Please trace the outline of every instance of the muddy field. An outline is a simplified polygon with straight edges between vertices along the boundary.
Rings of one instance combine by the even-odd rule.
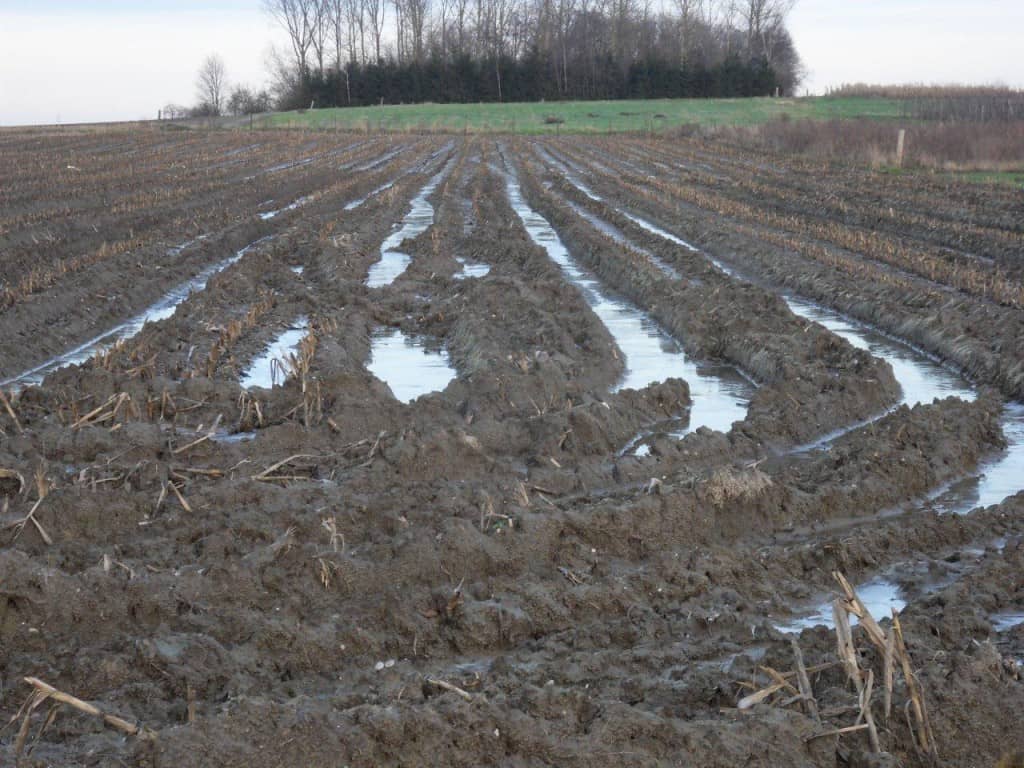
[[[1024,328],[1024,199],[1018,191],[832,168],[695,141],[568,137],[547,139],[228,132],[170,134],[129,132],[0,135],[0,622],[0,765],[137,766],[994,766],[1024,746]]]

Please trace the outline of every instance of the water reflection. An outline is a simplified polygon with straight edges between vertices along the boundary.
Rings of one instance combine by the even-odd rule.
[[[897,585],[884,579],[875,579],[856,587],[855,592],[870,614],[877,620],[892,616],[892,610],[902,611],[906,604]],[[830,629],[835,628],[832,606],[834,602],[830,600],[823,603],[808,615],[775,625],[778,631],[795,634],[812,627],[822,625]],[[850,624],[854,626],[858,623],[857,617],[850,615]]]
[[[51,373],[71,365],[81,364],[89,360],[98,352],[119,340],[132,337],[149,322],[156,322],[172,317],[178,306],[186,300],[191,293],[203,291],[212,277],[238,261],[252,248],[270,238],[266,237],[249,244],[231,256],[205,269],[193,278],[172,289],[140,314],[37,366],[0,382],[0,386],[12,385],[16,388],[39,384]]]
[[[308,318],[301,316],[272,342],[260,356],[254,360],[240,381],[242,387],[248,389],[253,387],[270,388],[285,381],[289,371],[289,357],[296,352],[299,344],[308,331]]]
[[[423,340],[408,336],[398,329],[384,329],[373,334],[371,341],[371,357],[367,367],[374,376],[388,384],[396,399],[408,403],[427,393],[441,391],[456,377],[457,373],[451,366],[446,352],[427,350]]]
[[[370,267],[366,283],[371,288],[389,285],[403,273],[411,262],[411,256],[395,249],[405,240],[418,236],[434,223],[434,208],[427,198],[433,193],[449,170],[445,167],[429,181],[417,195],[413,198],[410,209],[403,219],[400,227],[389,235],[381,245],[381,259]]]
[[[689,383],[693,400],[688,431],[703,426],[727,432],[733,423],[744,419],[753,387],[733,369],[726,366],[710,366],[700,368],[686,356],[677,343],[636,306],[606,290],[595,277],[577,265],[550,224],[526,204],[517,180],[509,175],[507,186],[509,200],[533,241],[542,247],[570,281],[579,288],[587,303],[606,327],[625,357],[626,371],[616,389],[639,388],[674,377],[685,379]]]

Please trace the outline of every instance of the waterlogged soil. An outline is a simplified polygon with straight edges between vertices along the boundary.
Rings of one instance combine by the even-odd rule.
[[[795,164],[789,176],[740,150],[693,142],[515,141],[288,134],[69,134],[0,134],[0,146],[90,170],[56,193],[21,164],[3,237],[23,244],[93,213],[97,174],[117,200],[131,196],[117,153],[133,151],[137,170],[169,185],[150,206],[156,233],[169,227],[180,194],[164,167],[210,165],[209,199],[232,200],[228,180],[241,188],[231,213],[177,253],[155,242],[81,264],[0,309],[0,375],[11,380],[40,365],[0,411],[0,728],[0,764],[87,766],[478,765],[925,766],[936,762],[920,751],[903,715],[909,692],[899,676],[888,721],[880,681],[872,701],[883,753],[872,753],[864,731],[833,732],[857,723],[856,696],[837,658],[830,614],[837,570],[858,586],[885,628],[896,607],[943,766],[989,766],[1024,746],[1018,713],[1024,709],[1024,504],[1019,421],[1012,346],[986,368],[961,364],[980,348],[985,329],[911,324],[935,309],[913,292],[891,324],[880,323],[903,290],[880,265],[875,283],[754,238],[753,223],[672,195],[688,180],[748,203],[780,176],[778,205],[791,213],[820,181]],[[835,177],[858,227],[890,199],[909,245],[967,247],[1005,262],[1014,203],[986,190],[916,190],[842,170]],[[794,639],[810,669],[818,719],[785,692],[741,710],[739,700],[794,667]],[[25,719],[31,686],[34,677],[121,720],[43,702]],[[1018,310],[961,292],[956,315],[1000,322]],[[403,268],[385,283],[371,279],[384,251],[401,253]],[[856,626],[862,665],[880,675],[880,658]],[[59,356],[120,327],[119,338],[68,360]],[[0,251],[11,287],[27,253]],[[173,291],[215,264],[225,266],[182,296]],[[111,239],[125,221],[104,218]],[[793,271],[779,281],[775,258]],[[666,185],[635,183],[643,172]]]

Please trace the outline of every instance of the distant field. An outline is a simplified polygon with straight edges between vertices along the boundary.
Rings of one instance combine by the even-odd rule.
[[[370,131],[414,131],[503,132],[527,134],[635,132],[663,132],[686,124],[715,125],[753,125],[786,115],[794,119],[870,118],[887,119],[900,117],[900,102],[895,99],[851,97],[843,98],[812,97],[808,98],[700,99],[483,104],[429,104],[342,108],[280,113],[257,117],[253,126],[262,128],[287,127]]]
[[[991,171],[976,171],[954,174],[950,174],[957,178],[978,183],[992,183],[1005,184],[1024,187],[1024,170],[1003,172]]]

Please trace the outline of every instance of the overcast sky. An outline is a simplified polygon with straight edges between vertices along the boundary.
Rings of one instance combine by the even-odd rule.
[[[152,118],[165,103],[190,104],[195,101],[195,73],[207,53],[219,52],[225,60],[230,80],[260,87],[266,82],[265,57],[271,42],[283,42],[261,10],[257,0],[0,0],[0,125]],[[799,0],[789,24],[809,74],[804,87],[814,93],[845,82],[997,82],[1024,88],[1024,65],[1020,45],[1024,30],[1024,0]]]

